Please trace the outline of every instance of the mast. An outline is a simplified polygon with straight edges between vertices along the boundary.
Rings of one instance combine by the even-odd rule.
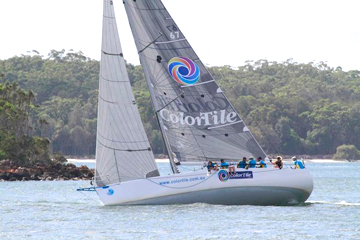
[[[174,174],[179,173],[179,171],[175,163],[174,156],[174,155],[171,150],[171,147],[167,138],[167,136],[164,132],[163,125],[160,121],[158,114],[158,112],[155,112],[157,120],[158,123],[160,128],[164,143],[165,143],[165,147],[167,151],[169,159],[169,161],[171,169]]]
[[[175,153],[172,152],[170,143],[169,142],[167,136],[164,131],[164,125],[159,118],[158,113],[167,106],[181,96],[183,96],[183,91],[182,93],[166,105],[160,109],[156,111],[155,112],[158,123],[161,130],[162,136],[165,143],[165,146],[167,150],[169,157],[170,165],[172,170],[174,174],[176,173],[180,173],[180,172],[177,167],[175,161]]]
[[[171,147],[167,138],[167,136],[165,132],[164,125],[158,115],[159,111],[155,110],[159,107],[155,104],[157,103],[155,96],[156,96],[153,91],[153,89],[151,85],[149,87],[149,83],[150,82],[146,81],[150,94],[152,102],[153,108],[154,106],[156,118],[158,123],[165,146],[169,159],[170,166],[172,171],[174,174],[179,173],[179,171],[175,164],[175,163],[172,151],[171,152]],[[147,47],[146,47],[138,52],[140,59],[140,63],[141,61],[141,55],[144,50],[146,50]],[[144,68],[148,67],[146,65],[142,65],[143,69]]]

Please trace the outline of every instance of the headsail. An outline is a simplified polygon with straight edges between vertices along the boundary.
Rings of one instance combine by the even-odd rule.
[[[99,83],[98,111],[97,134],[96,161],[96,182],[98,186],[103,186],[108,184],[149,177],[159,175],[152,151],[140,118],[127,73],[117,28],[112,0],[104,0],[103,29],[102,47]]]
[[[155,109],[159,111],[160,124],[163,124],[164,131],[170,145],[171,150],[179,160],[188,161],[223,158],[235,160],[252,155],[266,157],[264,152],[209,72],[200,60],[160,0],[123,0],[124,4],[139,54],[142,65],[152,98]]]

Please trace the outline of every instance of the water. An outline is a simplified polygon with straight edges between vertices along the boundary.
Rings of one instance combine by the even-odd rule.
[[[25,239],[171,239],[360,239],[360,163],[310,163],[306,166],[311,170],[315,185],[314,191],[309,200],[301,206],[277,207],[239,206],[225,206],[201,204],[162,206],[136,206],[124,207],[118,206],[106,207],[101,205],[96,193],[84,193],[76,192],[75,188],[88,186],[88,181],[36,182],[0,182],[0,240]],[[158,163],[159,167],[163,173],[169,170],[166,163]],[[186,171],[195,167],[184,166]]]

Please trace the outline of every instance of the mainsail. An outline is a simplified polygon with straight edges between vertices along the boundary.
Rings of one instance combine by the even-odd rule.
[[[154,106],[158,114],[160,124],[162,128],[164,137],[170,149],[170,155],[174,154],[177,159],[184,161],[201,161],[222,158],[230,160],[237,160],[245,156],[266,157],[264,152],[214,79],[194,51],[160,0],[123,0],[140,58]]]
[[[155,176],[159,175],[152,151],[140,118],[127,73],[119,38],[112,0],[104,0],[103,9],[103,17],[102,50],[99,81],[98,113],[97,132],[96,161],[96,182],[98,186],[103,186],[108,184]]]

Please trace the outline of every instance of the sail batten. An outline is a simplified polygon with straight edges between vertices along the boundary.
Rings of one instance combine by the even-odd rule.
[[[194,87],[200,85],[206,84],[216,81],[214,80],[209,80],[205,82],[201,82],[196,84],[189,85],[181,86],[181,88]]]
[[[98,114],[96,151],[96,182],[98,186],[145,178],[152,174],[154,176],[159,175],[152,151],[143,126],[140,117],[127,73],[117,28],[113,5],[112,1],[104,0],[103,35],[101,53],[101,59],[99,79]]]
[[[114,56],[119,56],[123,57],[123,54],[121,53],[110,53],[103,51],[101,52],[107,55]]]
[[[242,157],[257,156],[265,157],[265,153],[249,131],[241,118],[195,52],[160,0],[124,0],[124,4],[136,45],[139,52],[140,61],[143,68],[153,104],[159,116],[159,121],[164,137],[168,143],[169,152],[175,155],[177,159],[185,161],[192,161],[223,158],[228,159],[241,159]]]
[[[156,42],[154,43],[158,45],[161,44],[169,44],[182,41],[186,41],[185,37],[184,39],[173,40],[164,42]]]

